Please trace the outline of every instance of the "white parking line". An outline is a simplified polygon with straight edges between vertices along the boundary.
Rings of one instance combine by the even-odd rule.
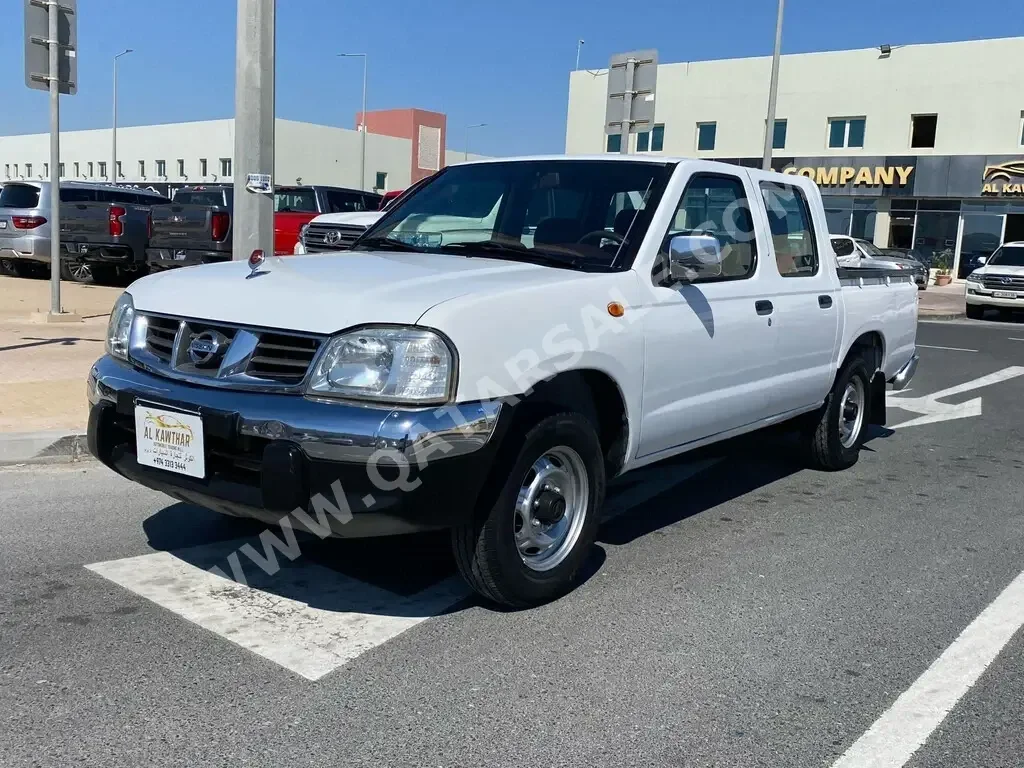
[[[977,617],[943,653],[847,751],[833,764],[833,768],[898,768],[907,762],[977,680],[1024,623],[1024,573],[1022,573]]]
[[[974,349],[940,346],[936,346],[917,344],[916,346],[919,348],[953,351],[975,353],[979,350]]]
[[[187,560],[166,551],[85,566],[90,570],[180,616],[307,679],[316,680],[358,656],[447,609],[467,594],[467,589],[457,577],[443,581],[408,598],[311,563],[296,563],[260,580],[262,589],[243,585],[194,564],[217,561],[243,541],[215,543],[178,552]]]

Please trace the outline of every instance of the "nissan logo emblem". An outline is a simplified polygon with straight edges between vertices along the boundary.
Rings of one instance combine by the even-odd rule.
[[[216,361],[225,350],[228,340],[224,335],[216,331],[206,330],[192,337],[187,350],[190,359],[196,366],[204,366]]]

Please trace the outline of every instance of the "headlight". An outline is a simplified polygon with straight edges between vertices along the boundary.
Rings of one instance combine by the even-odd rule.
[[[982,284],[982,280],[981,276],[973,275],[975,274],[969,274],[966,279],[967,283],[972,283],[981,286]]]
[[[106,341],[106,351],[113,357],[123,360],[128,361],[130,333],[135,312],[131,295],[126,292],[119,297],[112,310],[108,325]]]
[[[309,223],[305,223],[300,227],[299,234],[299,242],[304,243],[306,235],[308,231],[309,227]]]
[[[329,340],[314,369],[307,390],[309,394],[415,404],[434,404],[446,402],[451,397],[455,371],[452,351],[438,333],[418,328],[368,327],[339,335]]]

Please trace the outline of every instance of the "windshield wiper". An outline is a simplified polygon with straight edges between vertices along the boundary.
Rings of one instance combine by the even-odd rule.
[[[403,241],[384,237],[373,237],[358,240],[354,243],[352,249],[371,249],[389,251],[422,253],[423,251]]]
[[[485,257],[494,258],[506,257],[510,260],[529,261],[564,268],[578,268],[582,257],[574,257],[528,248],[524,245],[507,244],[494,241],[480,241],[478,242],[461,242],[446,244],[437,249],[443,252],[457,251],[471,258],[474,250]]]

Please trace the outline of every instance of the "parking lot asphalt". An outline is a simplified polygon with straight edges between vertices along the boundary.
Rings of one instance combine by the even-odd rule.
[[[443,535],[356,542],[304,542],[300,556],[271,577],[249,573],[246,587],[208,573],[262,530],[131,485],[99,465],[0,469],[0,765],[480,766],[484,765],[811,766],[1018,767],[1024,759],[1024,589],[1024,493],[1024,324],[956,322],[920,324],[921,365],[909,391],[889,398],[889,428],[874,430],[857,466],[839,474],[805,470],[786,435],[760,436],[654,466],[619,481],[581,587],[553,604],[524,612],[503,612],[467,596],[456,581]]]

